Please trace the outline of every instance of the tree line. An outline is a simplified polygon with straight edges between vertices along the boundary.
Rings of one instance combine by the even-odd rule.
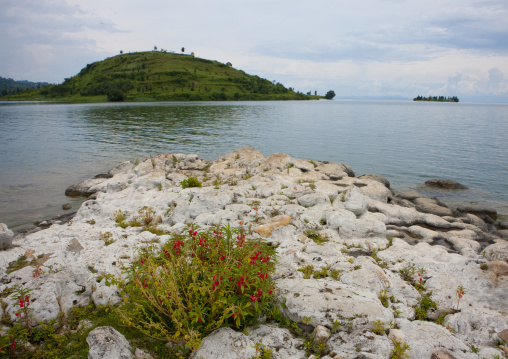
[[[448,102],[459,102],[459,100],[457,97],[457,96],[448,97],[442,96],[430,96],[426,97],[422,96],[418,96],[412,100],[415,101],[429,101]]]
[[[32,82],[24,80],[22,81],[17,81],[10,78],[4,78],[0,76],[0,96],[4,97],[6,96],[25,93],[37,90],[43,87],[51,85],[46,82]]]

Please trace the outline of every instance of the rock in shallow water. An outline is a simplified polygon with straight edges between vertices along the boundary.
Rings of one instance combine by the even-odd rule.
[[[484,220],[488,220],[489,218],[491,223],[497,219],[497,211],[494,209],[489,207],[478,205],[473,204],[471,205],[466,205],[457,207],[458,212],[473,214],[483,219]]]
[[[455,181],[447,179],[433,179],[426,181],[425,184],[430,187],[434,187],[444,189],[450,189],[454,190],[461,189],[468,189],[468,187]]]

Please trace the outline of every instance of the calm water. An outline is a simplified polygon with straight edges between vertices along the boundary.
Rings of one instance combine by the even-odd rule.
[[[419,186],[429,178],[449,178],[470,186],[470,190],[455,192],[424,192],[439,197],[449,203],[478,202],[496,207],[500,213],[508,214],[508,104],[418,103],[407,101],[343,101],[192,103],[94,104],[67,105],[63,104],[26,104],[0,103],[0,220],[15,230],[36,220],[63,213],[60,205],[70,201],[76,209],[80,201],[66,198],[63,193],[69,185],[106,171],[123,160],[143,159],[154,154],[172,152],[196,153],[202,158],[213,159],[246,145],[256,147],[266,156],[275,152],[285,152],[295,157],[338,162],[350,165],[357,175],[375,173],[387,177],[395,190],[414,189],[424,191]]]

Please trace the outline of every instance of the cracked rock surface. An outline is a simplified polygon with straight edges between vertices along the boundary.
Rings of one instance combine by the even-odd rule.
[[[243,225],[256,237],[262,238],[276,248],[278,259],[276,271],[277,295],[283,315],[310,334],[316,327],[328,334],[319,337],[326,346],[323,358],[387,358],[394,346],[394,338],[401,338],[410,348],[407,352],[409,358],[428,358],[445,353],[457,358],[478,358],[505,353],[492,343],[508,330],[508,243],[502,236],[505,227],[495,225],[493,212],[483,208],[449,208],[443,203],[414,193],[394,194],[387,180],[374,174],[357,178],[347,165],[299,159],[280,153],[264,157],[261,152],[247,146],[212,161],[200,160],[197,155],[176,153],[156,156],[138,164],[122,163],[107,174],[73,187],[73,191],[94,196],[82,204],[72,220],[23,236],[12,236],[6,227],[1,227],[2,243],[10,243],[0,254],[0,293],[16,286],[32,289],[34,319],[47,321],[93,300],[97,303],[119,303],[122,299],[117,289],[105,286],[104,274],[121,275],[120,264],[128,264],[135,259],[138,248],[148,243],[164,243],[170,239],[169,234],[159,236],[136,227],[120,228],[114,220],[120,211],[129,220],[136,218],[143,207],[153,208],[158,228],[169,233],[180,233],[185,226],[194,223],[204,227],[219,224]],[[192,358],[249,358],[256,354],[253,343],[260,342],[264,347],[273,349],[273,358],[308,358],[303,338],[273,324],[263,323],[250,329],[248,335],[223,327],[204,339],[201,348],[193,354]],[[423,293],[430,293],[437,308],[431,309],[426,318],[416,317]],[[203,183],[202,187],[182,188],[180,181],[194,176]],[[2,313],[14,319],[15,307],[10,303]],[[466,293],[458,304],[456,292],[458,286],[465,288]],[[27,265],[21,268],[12,266],[23,255]],[[33,277],[34,268],[41,268],[43,275]],[[377,332],[371,330],[381,323],[384,329]]]

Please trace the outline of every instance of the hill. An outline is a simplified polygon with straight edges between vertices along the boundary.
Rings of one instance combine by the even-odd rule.
[[[33,91],[40,88],[45,86],[49,86],[50,84],[46,82],[32,82],[24,80],[22,81],[17,81],[10,78],[5,78],[0,76],[0,97],[3,97],[11,95],[23,93],[27,91]]]
[[[45,87],[24,99],[42,99],[63,100],[67,102],[139,101],[184,101],[188,100],[199,101],[222,100],[292,100],[317,99],[321,97],[302,94],[284,86],[256,76],[248,75],[243,71],[234,69],[230,63],[225,64],[215,61],[199,58],[189,55],[153,51],[122,54],[87,65],[77,75],[66,79],[62,84]]]

